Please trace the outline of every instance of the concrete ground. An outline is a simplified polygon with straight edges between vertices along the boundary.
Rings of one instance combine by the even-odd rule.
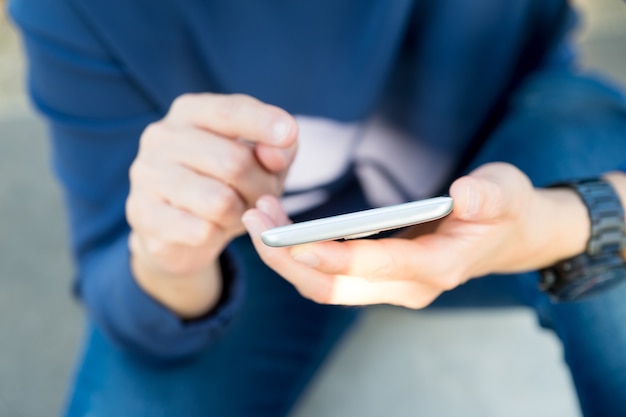
[[[518,309],[467,311],[462,313],[416,312],[386,307],[372,309],[337,349],[293,414],[294,417],[329,416],[499,416],[573,417],[579,414],[568,373],[562,364],[560,347],[552,334],[538,329],[531,313]],[[30,111],[23,96],[21,81],[23,66],[14,34],[0,15],[0,417],[33,417],[57,415],[62,406],[65,391],[79,347],[82,322],[80,309],[70,297],[71,268],[66,250],[65,226],[60,195],[49,173],[47,146],[43,127]],[[621,0],[583,0],[587,26],[581,37],[586,65],[604,70],[626,85],[626,6]]]

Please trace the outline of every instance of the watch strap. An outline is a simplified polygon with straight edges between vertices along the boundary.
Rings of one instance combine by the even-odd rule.
[[[591,232],[586,251],[591,256],[597,255],[603,251],[622,250],[626,249],[626,240],[624,216],[624,211],[618,195],[610,184],[604,180],[600,179],[589,179],[580,181],[575,183],[571,183],[571,187],[576,191],[582,199],[588,211],[591,224]]]
[[[551,295],[556,301],[570,301],[579,299],[604,290],[626,280],[626,263],[621,253],[626,247],[626,236],[624,220],[624,210],[619,197],[611,185],[603,179],[595,178],[573,182],[556,184],[551,187],[568,187],[574,190],[580,196],[588,211],[591,227],[590,236],[584,253],[561,261],[550,267],[541,270],[540,288]]]

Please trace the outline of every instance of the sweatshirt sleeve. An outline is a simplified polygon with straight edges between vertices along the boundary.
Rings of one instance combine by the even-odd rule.
[[[232,254],[224,254],[221,259],[227,280],[225,295],[211,314],[191,322],[184,322],[138,287],[130,271],[128,243],[129,227],[125,218],[125,202],[129,189],[128,169],[136,154],[141,133],[147,124],[162,117],[166,109],[160,108],[124,71],[122,65],[101,46],[96,38],[65,1],[28,0],[13,0],[8,5],[9,14],[21,32],[28,63],[28,87],[32,102],[46,120],[51,141],[52,162],[55,173],[62,187],[69,218],[71,248],[76,267],[76,291],[91,318],[114,342],[129,350],[158,358],[176,358],[192,354],[206,347],[217,337],[233,315],[242,293],[242,279],[236,275],[236,260]]]

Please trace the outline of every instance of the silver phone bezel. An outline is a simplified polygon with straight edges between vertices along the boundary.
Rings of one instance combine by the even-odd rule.
[[[262,233],[261,238],[266,245],[274,247],[281,247],[330,240],[345,239],[363,237],[384,231],[408,226],[439,219],[450,213],[453,207],[453,201],[451,197],[436,197],[433,198],[366,210],[286,225],[270,229]]]

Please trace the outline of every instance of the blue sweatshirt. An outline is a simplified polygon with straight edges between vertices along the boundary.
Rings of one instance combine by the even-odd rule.
[[[134,0],[10,0],[8,12],[22,31],[29,64],[29,87],[32,100],[49,124],[55,172],[62,185],[70,218],[71,244],[77,267],[76,288],[91,318],[115,341],[128,349],[158,357],[178,357],[195,352],[209,345],[235,313],[245,278],[237,274],[237,252],[231,249],[222,259],[231,284],[221,305],[206,317],[185,323],[139,288],[130,272],[127,242],[129,228],[123,211],[129,187],[128,169],[136,154],[140,135],[147,124],[164,116],[174,98],[185,92],[246,93],[295,113],[349,122],[362,120],[375,113],[387,115],[404,128],[460,163],[464,155],[486,134],[506,109],[506,101],[525,78],[540,71],[569,67],[572,57],[564,39],[573,17],[564,0],[424,0],[420,1],[360,0],[273,1],[239,0],[220,1]]]

